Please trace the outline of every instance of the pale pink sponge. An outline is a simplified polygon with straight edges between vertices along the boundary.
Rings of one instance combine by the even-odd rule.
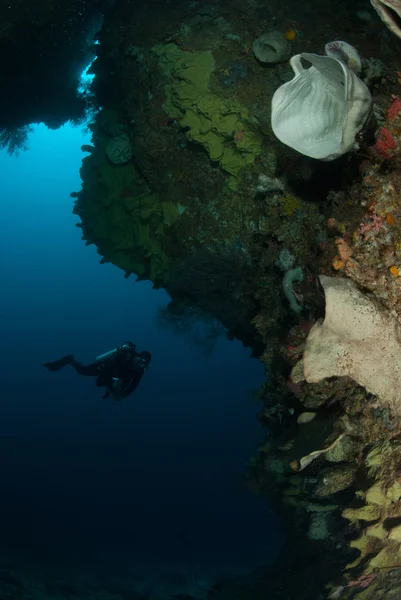
[[[344,63],[349,69],[353,70],[356,74],[360,74],[362,70],[362,64],[361,59],[357,51],[353,46],[346,42],[339,40],[326,43],[325,48],[325,54],[330,57],[334,58]]]
[[[372,394],[378,397],[381,405],[387,406],[396,414],[401,415],[401,329],[399,324],[389,311],[362,293],[350,279],[321,275],[320,281],[324,289],[326,301],[326,312],[324,320],[320,320],[312,327],[307,338],[303,360],[304,375],[307,382],[314,383],[333,376],[348,376]]]

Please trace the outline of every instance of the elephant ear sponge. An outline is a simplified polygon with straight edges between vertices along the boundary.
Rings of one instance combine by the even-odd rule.
[[[319,320],[312,328],[307,338],[303,361],[304,375],[307,382],[315,383],[329,377],[348,376],[371,393],[377,396],[381,404],[390,408],[394,414],[401,415],[401,328],[390,312],[362,293],[350,279],[329,277],[321,275],[320,281],[324,289],[326,300],[326,312],[324,320]]]

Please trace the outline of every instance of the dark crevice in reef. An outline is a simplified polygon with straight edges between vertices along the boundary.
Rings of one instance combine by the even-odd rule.
[[[85,109],[85,102],[76,92],[82,70],[87,66],[94,54],[92,45],[96,31],[100,27],[104,13],[111,9],[113,3],[109,0],[70,0],[66,2],[58,2],[51,0],[21,1],[3,2],[0,7],[0,54],[2,61],[0,72],[0,130],[14,130],[34,122],[44,122],[49,128],[57,128],[68,120],[78,120],[83,116]]]

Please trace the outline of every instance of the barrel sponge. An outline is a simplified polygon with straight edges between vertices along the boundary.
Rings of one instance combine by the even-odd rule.
[[[279,31],[271,31],[263,34],[255,40],[252,47],[255,56],[261,63],[278,63],[286,61],[288,59],[290,50],[290,45],[285,37],[283,32]]]
[[[322,276],[320,280],[325,293],[326,303],[325,319],[317,321],[310,331],[306,343],[303,362],[306,382],[315,383],[332,376],[348,376],[377,397],[380,404],[389,407],[394,414],[401,415],[401,327],[389,311],[361,292],[351,280],[345,278]]]

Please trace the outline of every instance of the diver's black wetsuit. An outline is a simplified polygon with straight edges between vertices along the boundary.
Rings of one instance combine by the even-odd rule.
[[[97,387],[106,387],[107,390],[103,397],[105,398],[112,394],[113,398],[117,400],[121,400],[131,394],[137,387],[151,359],[151,354],[146,351],[140,353],[136,352],[135,347],[132,343],[127,343],[117,349],[115,353],[111,358],[106,358],[87,365],[85,365],[76,360],[73,355],[68,355],[58,360],[43,364],[49,371],[57,371],[68,365],[72,366],[78,374],[86,376],[95,376]]]

